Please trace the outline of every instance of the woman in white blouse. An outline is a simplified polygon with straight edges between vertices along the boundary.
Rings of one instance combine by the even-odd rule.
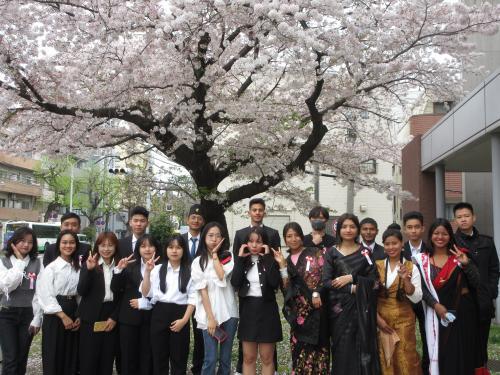
[[[376,261],[381,286],[377,306],[377,322],[379,329],[379,354],[382,374],[422,374],[419,357],[416,350],[415,321],[415,315],[411,304],[420,302],[422,298],[421,278],[417,267],[411,261],[405,261],[402,255],[403,239],[400,231],[395,229],[388,229],[383,234],[382,238],[387,258]],[[394,352],[391,356],[388,344],[396,334],[400,340],[395,344]]]
[[[41,271],[36,290],[34,305],[38,304],[44,313],[42,329],[42,361],[44,374],[59,375],[74,374],[77,369],[78,343],[78,330],[80,326],[80,320],[76,318],[77,306],[77,288],[80,270],[80,261],[78,254],[79,241],[76,234],[68,230],[62,230],[59,235],[56,244],[57,259]]]
[[[32,305],[37,277],[41,267],[41,263],[37,256],[37,239],[31,228],[22,227],[17,229],[7,243],[0,261],[0,344],[3,356],[2,367],[2,374],[9,375],[25,375],[29,350],[34,335],[38,333],[41,321],[41,315],[39,311],[33,311]]]
[[[234,264],[231,254],[227,249],[229,244],[222,238],[223,228],[218,222],[210,222],[204,228],[200,238],[200,244],[198,250],[199,256],[193,260],[191,277],[195,288],[198,292],[195,315],[198,326],[203,332],[205,353],[202,371],[202,375],[214,375],[218,357],[219,365],[218,374],[227,375],[231,374],[231,359],[232,345],[238,322],[238,312],[234,290],[230,282],[230,277]],[[219,346],[221,351],[218,356]]]
[[[150,298],[153,305],[151,320],[151,342],[153,358],[153,365],[154,375],[169,374],[169,367],[173,375],[186,374],[189,351],[190,329],[189,320],[193,312],[196,299],[196,292],[192,285],[189,253],[184,238],[180,235],[175,235],[168,240],[165,247],[164,261],[161,265],[155,266],[153,258],[146,263],[144,278],[140,287],[143,296]]]

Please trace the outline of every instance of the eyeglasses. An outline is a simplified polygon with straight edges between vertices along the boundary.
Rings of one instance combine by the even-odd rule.
[[[207,234],[206,238],[207,237],[211,239],[214,238],[218,239],[216,238],[222,238],[222,236],[219,232],[218,234]]]

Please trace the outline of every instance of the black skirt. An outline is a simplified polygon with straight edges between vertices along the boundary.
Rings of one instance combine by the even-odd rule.
[[[238,332],[238,337],[240,341],[263,343],[273,343],[282,341],[282,330],[278,306],[276,300],[266,300],[261,297],[245,297],[239,299],[239,308],[240,318]]]
[[[78,343],[79,335],[78,331],[66,330],[60,318],[53,314],[45,314],[43,319],[42,328],[42,361],[44,374],[59,375],[64,375],[75,374],[77,369],[78,347]],[[76,297],[69,297],[57,296],[57,300],[63,311],[67,316],[74,320],[77,308]]]

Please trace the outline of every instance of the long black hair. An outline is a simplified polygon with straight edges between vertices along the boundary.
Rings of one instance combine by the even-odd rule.
[[[180,261],[179,282],[179,291],[182,293],[186,293],[188,283],[191,277],[191,271],[190,260],[189,256],[188,247],[183,236],[179,234],[175,234],[175,235],[169,238],[166,242],[164,250],[164,261],[161,267],[165,269],[165,276],[168,262],[167,248],[176,242],[182,249],[183,253]],[[167,292],[166,291],[166,281],[165,277],[160,277],[160,288],[163,293]]]
[[[76,245],[75,249],[71,256],[71,263],[73,267],[77,270],[79,270],[81,266],[81,263],[82,259],[81,259],[79,254],[80,244],[77,234],[70,230],[62,230],[59,234],[57,238],[56,245],[56,255],[59,256],[61,255],[60,249],[60,245],[62,237],[65,235],[71,235],[75,241]]]
[[[400,230],[389,228],[382,234],[382,242],[384,243],[387,238],[391,237],[395,237],[401,242],[403,242],[403,237]],[[387,286],[387,279],[389,264],[389,257],[387,256],[385,260],[385,285],[383,285],[383,289],[384,297],[387,298],[389,297],[389,289]],[[404,289],[401,287],[402,281],[400,277],[398,281],[398,286],[396,296],[397,301],[404,301],[405,297]],[[405,268],[404,261],[403,251],[400,251],[400,262]]]
[[[206,237],[208,232],[211,228],[216,227],[220,230],[221,236],[223,236],[225,232],[223,226],[217,222],[213,221],[208,223],[204,226],[203,230],[200,236],[200,241],[197,253],[200,255],[200,267],[203,272],[208,264],[208,250],[206,246]],[[217,252],[220,258],[221,254],[228,249],[229,244],[226,238]]]
[[[21,227],[16,230],[7,242],[4,251],[6,256],[9,257],[14,254],[11,244],[17,245],[19,242],[23,241],[26,236],[30,235],[32,236],[33,246],[28,254],[31,259],[36,259],[38,255],[38,248],[37,239],[35,234],[31,228],[27,227]]]
[[[343,223],[347,220],[351,220],[353,222],[357,229],[357,235],[354,240],[356,241],[354,242],[359,242],[360,228],[361,230],[360,225],[358,217],[356,215],[349,213],[343,213],[337,220],[336,228],[337,228],[336,234],[337,234],[339,244],[342,242],[341,231]]]
[[[449,236],[450,239],[447,245],[448,254],[450,249],[453,249],[454,245],[456,245],[452,227],[450,223],[447,219],[441,218],[437,218],[429,227],[428,235],[429,253],[432,257],[434,253],[434,245],[432,241],[432,235],[435,230],[440,226],[444,227]]]

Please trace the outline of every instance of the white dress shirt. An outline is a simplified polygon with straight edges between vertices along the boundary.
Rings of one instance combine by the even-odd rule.
[[[230,276],[234,267],[234,260],[232,259],[224,265],[222,265],[224,272],[224,276],[222,280],[219,279],[215,271],[212,258],[209,256],[205,270],[202,271],[200,265],[200,257],[196,257],[193,261],[192,265],[191,276],[194,287],[197,291],[207,288],[209,298],[212,311],[217,322],[221,324],[233,317],[238,318],[238,310],[234,290],[230,282]],[[199,291],[196,297],[196,303],[195,318],[199,329],[207,329],[207,316],[203,305]]]
[[[247,279],[250,284],[247,296],[256,297],[262,297],[262,292],[258,269],[259,255],[251,255],[253,265],[251,266],[246,275]]]
[[[132,246],[132,253],[134,253],[136,243],[138,239],[135,235],[136,234],[132,234],[132,240],[131,238]]]
[[[418,246],[419,247],[414,247],[411,243],[411,242],[408,243],[411,249],[412,257],[415,257],[416,255],[421,253],[421,250],[423,241],[421,240]]]
[[[412,303],[419,303],[422,299],[422,291],[420,274],[418,269],[414,264],[412,268],[411,282],[415,288],[413,294],[407,296]],[[397,265],[392,272],[390,268],[389,262],[386,261],[386,267],[388,267],[387,271],[386,288],[389,288],[395,281],[398,275],[398,269]]]
[[[35,312],[35,303],[39,305],[44,314],[54,314],[63,310],[62,309],[57,301],[56,296],[60,295],[65,296],[77,296],[77,288],[80,270],[76,270],[71,264],[63,259],[59,256],[45,268],[40,272],[36,288],[35,297],[33,301],[33,308]]]
[[[103,302],[112,302],[113,300],[113,294],[110,287],[114,266],[114,260],[109,264],[110,265],[106,264],[102,258],[99,258],[99,265],[101,265],[103,270],[104,278],[105,290],[105,294]]]
[[[154,304],[157,302],[168,303],[172,303],[180,305],[185,305],[189,304],[194,306],[196,303],[196,298],[197,290],[195,290],[191,278],[189,281],[185,293],[180,292],[179,287],[179,281],[180,267],[174,269],[168,261],[166,277],[166,290],[164,294],[160,288],[160,276],[159,272],[162,265],[156,265],[154,269],[151,271],[150,278],[150,285],[151,285],[149,293],[147,297],[151,298],[151,303]],[[142,281],[139,290],[142,294]]]
[[[362,245],[367,248],[370,249],[370,252],[373,253],[376,242],[374,241],[369,245],[364,242],[364,241],[362,241]]]
[[[24,269],[28,266],[30,259],[28,255],[23,259],[19,259],[14,256],[16,255],[11,255],[10,260],[12,264],[12,268],[8,269],[5,267],[2,261],[0,261],[0,292],[4,294],[8,300],[9,296],[9,293],[15,290],[21,285],[23,278],[25,275]]]

